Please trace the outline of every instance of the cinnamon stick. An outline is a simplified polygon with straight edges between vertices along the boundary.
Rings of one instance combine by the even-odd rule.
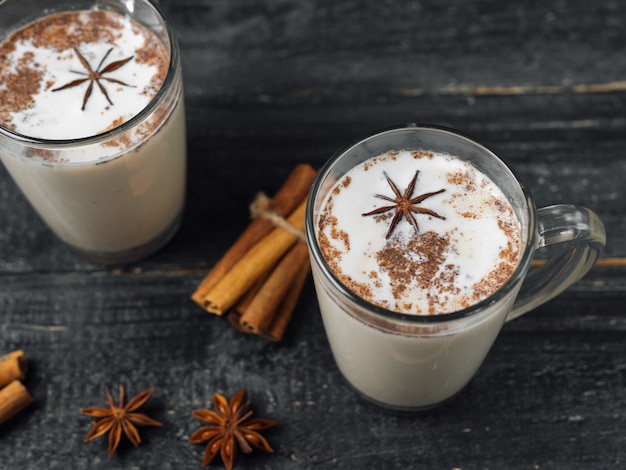
[[[23,350],[16,350],[0,357],[0,388],[15,380],[24,380],[27,370],[27,364]]]
[[[254,299],[271,273],[271,270],[258,279],[250,289],[242,296],[228,313],[227,318],[232,327],[238,330],[246,333],[250,333],[250,331],[240,323],[240,319],[245,311]]]
[[[242,332],[245,333],[250,333],[250,331],[243,327],[240,322],[241,317],[241,313],[237,310],[230,310],[227,315],[227,319],[231,326],[237,330]]]
[[[252,332],[258,334],[266,331],[271,325],[278,307],[293,282],[294,278],[308,258],[308,250],[306,244],[302,242],[297,242],[281,260],[255,296],[250,304],[244,311],[239,323]]]
[[[0,424],[4,423],[29,405],[34,402],[34,400],[22,383],[18,380],[14,380],[5,387],[0,390]]]
[[[292,232],[280,227],[276,227],[249,250],[218,282],[205,296],[206,311],[220,315],[228,311],[247,290],[263,275],[271,269],[274,265],[297,240],[297,236]],[[305,199],[292,214],[288,217],[287,221],[295,230],[304,231],[304,218],[306,206]]]
[[[305,261],[301,266],[292,283],[287,293],[278,307],[271,325],[267,331],[262,333],[263,337],[276,342],[281,341],[283,337],[288,324],[292,316],[298,300],[307,278],[310,270],[310,264],[308,256]]]
[[[206,309],[208,305],[206,296],[235,264],[257,243],[274,229],[274,224],[269,220],[262,218],[257,218],[251,222],[243,233],[206,276],[191,297],[194,302]],[[279,216],[284,217],[288,216],[306,196],[316,175],[316,171],[309,164],[299,164],[293,170],[279,190],[271,200],[270,206],[273,212]]]
[[[251,288],[241,297],[233,307],[232,311],[237,312],[238,316],[241,317],[257,295],[262,288],[264,284],[272,273],[272,271],[275,267],[271,270],[269,270],[255,282]]]

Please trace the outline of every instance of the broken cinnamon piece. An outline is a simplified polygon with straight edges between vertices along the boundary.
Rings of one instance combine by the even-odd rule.
[[[262,336],[270,340],[277,342],[281,341],[283,337],[288,324],[291,318],[307,278],[310,270],[310,263],[308,257],[300,268],[293,281],[287,293],[278,307],[272,323],[270,327],[266,332],[262,333]]]
[[[35,401],[34,400],[24,385],[18,380],[14,380],[5,387],[0,390],[0,424],[4,423]]]
[[[192,300],[205,309],[207,308],[206,296],[210,291],[223,277],[244,255],[248,251],[265,236],[275,228],[273,222],[264,218],[257,218],[251,222],[238,239],[211,270],[191,296]],[[317,172],[308,164],[298,164],[271,200],[270,206],[272,211],[278,216],[287,217],[307,195]]]
[[[15,380],[24,380],[27,370],[27,364],[23,350],[16,350],[0,357],[0,388],[10,383]]]
[[[205,296],[206,310],[221,316],[228,311],[257,280],[271,269],[274,265],[289,249],[299,239],[295,234],[280,227],[276,227],[249,250],[221,279]],[[304,231],[304,218],[307,200],[303,200],[296,210],[287,218],[287,222],[298,231]]]
[[[258,334],[265,332],[271,325],[278,307],[284,297],[287,293],[295,277],[300,270],[301,266],[307,262],[308,256],[308,250],[306,244],[302,242],[299,242],[292,246],[287,253],[281,260],[247,307],[244,311],[240,319],[240,324],[247,328],[250,332]]]

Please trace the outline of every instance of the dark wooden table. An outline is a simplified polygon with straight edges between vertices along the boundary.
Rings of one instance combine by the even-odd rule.
[[[181,231],[165,249],[147,260],[118,269],[88,263],[57,240],[38,218],[4,170],[0,168],[0,353],[23,348],[31,366],[25,383],[37,402],[0,428],[0,469],[199,469],[204,447],[186,443],[198,425],[190,410],[209,407],[214,391],[231,395],[246,386],[258,415],[279,420],[280,426],[265,433],[275,454],[256,453],[239,459],[237,468],[426,469],[618,469],[626,466],[626,147],[626,3],[615,0],[584,1],[394,0],[162,0],[179,35],[185,76],[189,151],[188,203]],[[479,373],[463,392],[445,406],[420,416],[394,415],[360,400],[346,384],[334,364],[324,333],[312,285],[309,280],[284,340],[278,344],[234,331],[224,320],[201,311],[189,298],[198,283],[248,223],[248,204],[259,189],[272,194],[297,162],[307,162],[318,168],[343,144],[380,127],[403,122],[428,122],[454,127],[485,142],[515,166],[529,186],[539,206],[561,202],[585,205],[598,212],[607,227],[608,245],[598,265],[583,280],[556,299],[505,326]],[[144,428],[141,447],[122,446],[108,462],[105,439],[83,444],[91,422],[77,412],[80,407],[104,404],[104,385],[115,388],[123,383],[131,395],[151,386],[157,387],[145,410],[166,424],[161,428]]]

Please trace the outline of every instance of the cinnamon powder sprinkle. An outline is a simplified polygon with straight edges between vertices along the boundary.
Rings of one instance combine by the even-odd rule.
[[[450,244],[449,236],[443,237],[433,232],[428,232],[418,236],[412,237],[406,246],[395,239],[376,254],[376,258],[380,267],[389,277],[392,293],[396,300],[400,300],[408,286],[416,286],[421,289],[427,291],[435,284],[443,295],[453,289],[455,276],[453,272],[443,271],[448,274],[442,278],[436,276],[445,260],[445,252]],[[433,314],[437,311],[436,307],[440,302],[441,296],[436,297],[429,297],[429,312],[416,312],[422,314],[426,313]]]
[[[26,54],[20,59],[14,73],[11,70],[8,57],[0,48],[0,83],[4,85],[0,89],[0,102],[2,105],[0,108],[0,125],[11,130],[15,130],[15,126],[10,121],[10,116],[12,112],[20,111],[28,108],[34,105],[34,96],[38,93],[40,85],[44,72],[37,67],[36,64],[31,64],[32,58],[32,53]]]
[[[469,171],[456,171],[458,172],[449,173],[447,178],[449,183],[455,185],[464,187],[467,192],[471,192],[475,190],[475,185],[474,180],[471,175]]]
[[[434,153],[430,151],[418,150],[416,151],[412,151],[411,154],[415,159],[419,159],[424,158],[433,159],[434,157]]]

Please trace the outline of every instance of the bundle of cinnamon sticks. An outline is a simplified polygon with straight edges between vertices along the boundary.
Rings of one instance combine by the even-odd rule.
[[[16,350],[0,357],[0,425],[20,412],[34,401],[26,388],[21,381],[25,379],[27,368],[27,364],[23,350]]]
[[[292,172],[273,198],[269,199],[260,194],[251,209],[255,218],[203,280],[192,295],[192,300],[205,310],[216,315],[226,315],[231,325],[243,332],[253,333],[274,341],[281,341],[310,270],[307,246],[304,239],[304,219],[307,194],[317,173],[310,165],[300,164]]]

